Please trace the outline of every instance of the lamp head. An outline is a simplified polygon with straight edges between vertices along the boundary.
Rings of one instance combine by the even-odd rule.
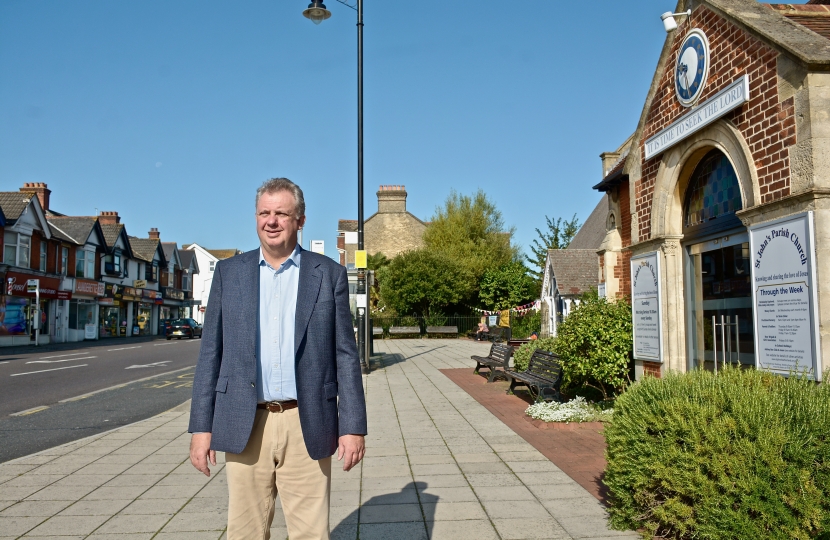
[[[307,9],[303,11],[303,16],[309,19],[315,24],[320,24],[323,20],[330,19],[331,13],[321,1],[315,0],[309,4]]]
[[[672,13],[670,12],[666,12],[661,15],[661,19],[663,23],[665,30],[667,33],[677,28],[677,24]]]
[[[664,25],[665,31],[668,33],[678,28],[677,23],[674,16],[691,16],[691,8],[685,12],[675,13],[670,12],[666,12],[661,15],[661,19]]]

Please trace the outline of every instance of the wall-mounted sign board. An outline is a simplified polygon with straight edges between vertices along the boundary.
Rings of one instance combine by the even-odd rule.
[[[820,380],[822,372],[820,345],[815,252],[814,212],[805,212],[796,215],[751,226],[749,230],[752,265],[751,271],[756,357],[757,368],[784,375],[796,372],[806,372],[811,379]]]
[[[634,257],[630,260],[631,268],[632,290],[632,316],[635,359],[663,363],[662,346],[661,305],[662,293],[660,278],[660,262],[659,253],[655,251]]]
[[[748,75],[744,75],[713,96],[692,109],[670,125],[646,140],[645,145],[645,159],[648,160],[693,134],[749,100],[749,79]]]

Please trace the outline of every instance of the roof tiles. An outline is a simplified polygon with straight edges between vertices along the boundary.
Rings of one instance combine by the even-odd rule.
[[[598,256],[595,249],[561,249],[559,250],[549,250],[548,253],[559,293],[563,295],[579,295],[587,292],[592,288],[597,289],[599,284],[598,271]]]

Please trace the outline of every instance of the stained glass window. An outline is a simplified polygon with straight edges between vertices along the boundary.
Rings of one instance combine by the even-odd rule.
[[[731,164],[725,155],[718,150],[712,150],[703,158],[694,171],[687,190],[684,220],[684,227],[690,227],[704,224],[721,216],[732,214],[742,209],[742,199],[737,177]]]

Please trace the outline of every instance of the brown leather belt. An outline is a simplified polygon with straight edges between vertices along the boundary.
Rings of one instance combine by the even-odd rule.
[[[263,403],[258,403],[257,406],[258,409],[265,409],[271,412],[281,412],[292,409],[298,406],[297,400],[291,400],[287,401],[275,401]]]

